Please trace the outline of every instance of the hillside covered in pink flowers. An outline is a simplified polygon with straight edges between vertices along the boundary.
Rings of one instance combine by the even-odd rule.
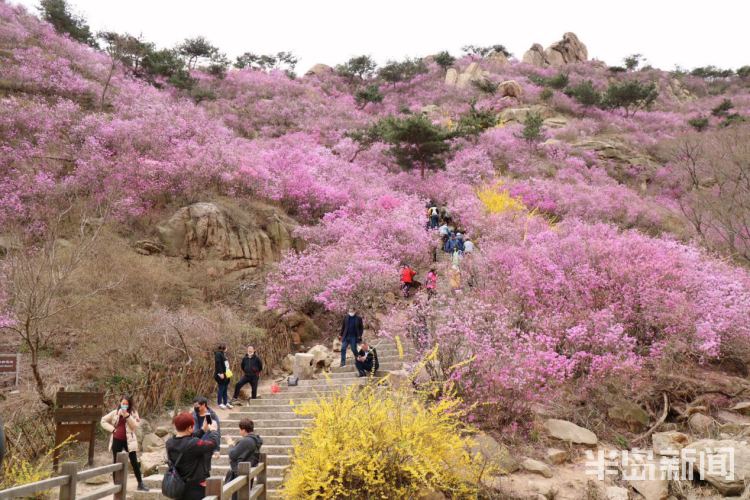
[[[317,65],[311,73],[294,75],[279,69],[210,67],[208,60],[189,68],[189,88],[162,76],[145,78],[122,53],[95,49],[57,33],[52,26],[20,8],[0,0],[0,232],[3,267],[0,305],[3,342],[23,347],[41,337],[34,370],[23,373],[31,402],[42,378],[46,387],[103,383],[112,376],[135,378],[152,363],[180,363],[201,357],[220,337],[245,342],[250,331],[260,343],[292,331],[274,326],[295,314],[324,336],[335,329],[349,304],[362,311],[369,328],[381,335],[411,338],[422,353],[439,343],[439,380],[453,380],[466,401],[479,404],[470,417],[486,428],[511,436],[528,430],[528,415],[537,405],[557,400],[562,416],[614,388],[627,398],[658,404],[675,377],[697,369],[747,375],[750,336],[750,72],[691,71],[671,72],[648,67],[612,68],[601,62],[469,53],[441,66],[433,56],[360,71]],[[209,265],[197,253],[169,254],[157,228],[181,209],[200,202],[231,208],[226,226],[238,226],[265,210],[288,229],[290,245],[274,247],[260,265],[223,268],[233,257],[224,255]],[[471,237],[478,251],[462,261],[463,290],[432,301],[391,301],[399,287],[398,264],[407,260],[421,279],[439,242],[436,232],[425,230],[427,202],[448,205],[457,228]],[[18,286],[8,286],[8,280],[34,280],[12,256],[42,251],[54,230],[53,246],[87,232],[81,218],[103,219],[98,238],[44,316],[31,319],[35,332],[18,325],[30,313]],[[120,356],[100,354],[115,344],[131,368],[123,370]],[[447,266],[438,265],[439,280],[447,280]]]

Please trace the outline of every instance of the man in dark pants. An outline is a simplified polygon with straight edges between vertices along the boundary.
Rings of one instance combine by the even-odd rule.
[[[370,345],[366,341],[361,343],[361,348],[356,358],[355,365],[358,371],[359,377],[363,377],[369,374],[374,375],[379,367],[379,362],[377,356],[376,348],[368,346]]]
[[[262,370],[263,366],[262,362],[259,357],[255,354],[254,346],[248,346],[247,355],[242,359],[241,368],[244,374],[236,384],[234,389],[234,393],[231,403],[238,401],[239,394],[242,387],[247,384],[251,384],[252,392],[252,399],[258,399],[257,388],[260,374]]]
[[[356,344],[362,340],[363,330],[363,319],[358,315],[353,307],[350,307],[347,315],[343,318],[340,336],[342,344],[341,349],[341,365],[342,367],[346,365],[346,350],[347,346],[350,346],[356,360],[357,355]]]

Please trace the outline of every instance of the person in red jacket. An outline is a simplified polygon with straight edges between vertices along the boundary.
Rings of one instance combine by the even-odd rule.
[[[413,283],[413,279],[416,273],[410,268],[406,262],[402,262],[401,273],[401,279],[403,294],[407,299],[409,297],[409,293]]]

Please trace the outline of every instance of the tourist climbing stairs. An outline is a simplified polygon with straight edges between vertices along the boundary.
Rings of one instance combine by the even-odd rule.
[[[238,426],[240,420],[247,418],[254,420],[255,432],[264,439],[261,451],[267,454],[267,485],[269,492],[268,498],[276,498],[278,489],[283,480],[284,472],[289,465],[291,458],[290,454],[295,440],[301,436],[303,429],[313,420],[297,415],[291,405],[292,400],[295,405],[324,397],[351,385],[372,382],[372,377],[359,378],[354,366],[353,354],[349,349],[346,367],[339,367],[336,362],[328,374],[330,381],[321,373],[316,380],[300,380],[298,386],[291,387],[282,385],[278,394],[262,394],[259,399],[249,401],[243,406],[236,406],[229,414],[229,419],[221,420],[221,456],[212,462],[212,476],[225,476],[229,468],[227,437],[231,437],[236,442],[241,439]],[[388,339],[373,339],[379,358],[380,368],[376,375],[377,379],[386,376],[389,372],[401,369],[403,365],[396,342]],[[148,492],[135,492],[132,497],[136,500],[161,500],[165,498],[160,493],[162,479],[166,466],[163,466],[157,474],[144,478],[144,483],[152,490]]]

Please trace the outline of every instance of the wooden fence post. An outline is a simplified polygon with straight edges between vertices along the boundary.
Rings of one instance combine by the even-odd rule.
[[[249,498],[252,487],[252,480],[248,479],[246,486],[241,488],[238,492],[238,500],[248,500]],[[238,464],[238,476],[249,476],[252,468],[251,463],[247,462],[242,462]]]
[[[70,477],[70,482],[66,485],[60,487],[59,496],[59,500],[76,500],[77,473],[78,465],[76,462],[67,462],[62,464],[61,471],[61,475]]]
[[[266,453],[260,453],[260,457],[259,464],[263,464],[263,470],[259,473],[258,478],[258,483],[264,485],[263,491],[260,497],[260,500],[267,500],[267,492],[268,488],[267,483],[267,457]]]
[[[114,500],[126,500],[127,491],[128,469],[129,458],[128,453],[123,451],[117,454],[116,463],[121,465],[123,467],[114,473],[114,484],[122,487],[120,492],[114,494]]]
[[[206,496],[216,496],[218,500],[222,500],[223,498],[224,477],[218,476],[212,476],[207,479],[206,484]]]

